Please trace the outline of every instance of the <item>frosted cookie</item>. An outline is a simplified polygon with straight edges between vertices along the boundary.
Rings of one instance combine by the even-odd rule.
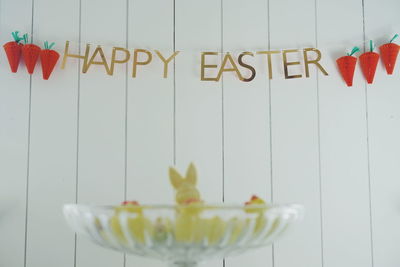
[[[126,242],[125,234],[128,233],[139,243],[144,243],[145,239],[145,232],[150,236],[154,235],[153,234],[153,226],[150,220],[146,218],[143,214],[142,209],[138,202],[134,201],[124,201],[122,205],[115,208],[115,214],[110,220],[110,224],[111,228],[115,234],[121,241]],[[126,216],[128,216],[126,226],[121,225],[119,217],[122,212],[126,212]],[[127,227],[127,229],[123,229],[123,227]]]
[[[177,204],[185,204],[196,203],[201,202],[200,193],[196,187],[197,181],[197,172],[195,166],[191,163],[188,168],[184,178],[175,168],[170,167],[169,172],[170,181],[176,192],[175,200]]]

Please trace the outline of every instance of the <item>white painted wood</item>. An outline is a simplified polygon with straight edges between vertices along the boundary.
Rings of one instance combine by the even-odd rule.
[[[29,189],[28,205],[27,266],[72,266],[74,262],[74,250],[75,236],[66,224],[60,208],[66,203],[75,203],[76,187],[77,112],[78,80],[78,62],[72,60],[65,70],[60,70],[58,65],[49,80],[42,80],[41,64],[37,64],[32,80],[31,123],[30,140]],[[55,49],[62,54],[65,40],[78,42],[79,34],[79,1],[73,1],[58,3],[47,0],[36,0],[34,4],[34,18],[33,37],[34,43],[43,48],[43,41],[56,42]],[[59,16],[49,17],[49,13],[55,13]]]
[[[78,203],[85,203],[102,204],[119,203],[124,199],[125,181],[125,95],[126,83],[124,66],[116,66],[114,76],[107,76],[102,66],[94,65],[86,74],[80,74],[79,130],[78,177]],[[111,46],[126,44],[126,2],[122,0],[112,2],[105,0],[100,1],[82,0],[81,19],[81,27],[82,43],[104,44],[109,59]],[[78,237],[77,247],[76,266],[122,266],[124,259],[123,254],[102,248],[83,238]]]
[[[22,67],[16,74],[11,73],[3,47],[1,47],[0,60],[0,181],[0,234],[2,238],[0,240],[0,265],[9,266],[23,266],[25,257],[25,226],[28,149],[30,85],[29,78]],[[17,29],[23,32],[31,32],[31,17],[32,9],[31,0],[25,1],[0,1],[0,42],[2,45],[12,40],[11,32]]]
[[[136,48],[149,49],[152,54],[152,62],[146,66],[138,66],[137,78],[132,78],[132,64],[129,64],[128,77],[128,162],[127,166],[128,176],[127,194],[128,199],[149,203],[173,203],[173,191],[169,183],[168,172],[168,166],[173,165],[174,153],[174,69],[173,62],[168,64],[168,77],[163,79],[163,63],[155,53],[154,48],[159,49],[166,59],[173,55],[173,2],[160,0],[156,3],[142,0],[129,5],[129,46],[132,50]],[[153,23],[158,19],[162,20],[163,24]],[[157,6],[156,10],[152,8],[153,4]]]
[[[152,62],[148,65],[138,67],[138,74],[136,78],[132,78],[132,64],[129,64],[128,73],[128,90],[127,98],[128,104],[127,127],[127,199],[136,200],[142,203],[173,203],[173,192],[168,180],[168,166],[173,165],[174,157],[174,74],[173,62],[168,64],[168,78],[163,78],[163,63],[152,49],[159,49],[167,59],[173,52],[173,34],[174,30],[173,19],[173,1],[157,0],[158,1],[137,0],[129,2],[128,11],[129,9],[128,46],[132,52],[134,48],[150,49],[153,56]],[[126,266],[165,266],[165,263],[136,256],[127,256]]]
[[[199,187],[203,199],[209,202],[222,203],[223,184],[222,123],[222,88],[220,83],[200,81],[200,51],[221,51],[221,2],[212,0],[198,1],[175,0],[175,19],[176,49],[184,51],[176,62],[175,116],[176,138],[176,164],[180,171],[185,172],[189,163],[193,161],[199,169]],[[218,260],[206,263],[209,266],[221,266],[223,261]]]
[[[180,170],[184,172],[191,161],[195,162],[199,169],[199,186],[201,190],[203,199],[213,202],[222,202],[222,91],[220,83],[205,81],[200,81],[200,51],[221,51],[221,29],[220,4],[210,0],[201,2],[193,1],[176,0],[176,49],[184,51],[176,62],[176,91],[175,98],[176,120],[176,162]]]
[[[391,267],[398,266],[400,258],[397,248],[400,240],[400,234],[397,228],[400,222],[398,189],[400,185],[399,179],[400,169],[398,162],[400,151],[400,142],[399,138],[400,132],[399,124],[400,108],[399,103],[400,97],[399,84],[400,80],[398,64],[392,76],[387,75],[382,63],[379,62],[374,84],[366,86],[368,99],[367,103],[368,113],[371,183],[372,219],[374,266],[380,266]],[[373,38],[378,46],[388,42],[399,29],[394,27],[400,23],[397,11],[400,6],[399,1],[383,1],[367,0],[365,4],[365,30],[366,42]]]
[[[237,77],[231,73],[223,74],[224,129],[224,200],[228,203],[242,203],[248,200],[253,193],[264,199],[271,201],[271,187],[269,103],[269,84],[265,69],[261,69],[262,63],[266,62],[265,55],[254,55],[254,57],[248,56],[243,58],[245,62],[257,67],[258,71],[254,80],[250,82],[240,82]],[[223,29],[223,52],[232,52],[237,64],[237,50],[242,51],[250,48],[250,51],[268,51],[268,2],[264,0],[258,0],[249,5],[243,5],[242,1],[223,1],[222,11]],[[257,266],[272,266],[272,247],[270,246],[230,259],[226,259],[225,266],[242,266],[246,265]],[[249,71],[241,67],[244,76],[248,79]],[[250,13],[253,18],[249,19]]]
[[[275,245],[274,254],[275,267],[302,266],[312,267],[321,265],[321,240],[319,158],[318,145],[318,118],[317,87],[316,78],[314,74],[311,78],[291,79],[286,80],[278,79],[271,80],[272,152],[272,159],[273,201],[277,203],[301,203],[307,208],[303,223]],[[270,0],[270,36],[272,49],[312,47],[315,45],[315,2],[310,0],[304,1],[288,1]],[[292,66],[289,71],[293,74],[305,69]],[[290,55],[291,62],[300,58],[294,54]]]
[[[329,71],[330,76],[326,77],[319,73],[320,128],[321,142],[321,166],[323,230],[323,257],[325,267],[342,266],[372,266],[371,255],[371,245],[368,170],[366,113],[364,81],[358,66],[352,87],[347,87],[340,77],[336,64],[336,59],[345,55],[346,51],[356,45],[362,45],[357,41],[362,40],[362,32],[363,26],[360,17],[362,10],[361,2],[337,1],[319,1],[317,6],[318,46],[322,48],[330,47],[323,52],[325,56],[324,65]],[[342,20],[337,20],[337,14],[341,14]],[[332,35],[332,31],[337,33]]]

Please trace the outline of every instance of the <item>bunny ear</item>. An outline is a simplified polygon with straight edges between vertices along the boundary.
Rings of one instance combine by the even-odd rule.
[[[179,188],[183,181],[183,179],[182,177],[174,168],[170,167],[169,170],[170,181],[173,186],[175,189]]]
[[[193,185],[196,185],[197,181],[197,174],[196,169],[193,163],[190,163],[190,164],[187,170],[186,175],[186,181]]]

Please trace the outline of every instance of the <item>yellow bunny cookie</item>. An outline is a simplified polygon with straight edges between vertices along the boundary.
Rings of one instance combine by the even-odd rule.
[[[172,166],[169,171],[170,181],[176,192],[176,201],[180,206],[177,210],[177,214],[175,226],[175,237],[177,241],[184,242],[200,242],[204,236],[202,229],[204,225],[202,226],[202,220],[199,215],[202,210],[202,203],[198,189],[196,188],[197,178],[196,170],[194,165],[190,164],[187,170],[185,177],[182,177]]]
[[[200,194],[196,187],[197,179],[197,174],[196,169],[193,163],[191,163],[188,168],[186,174],[185,178],[180,175],[174,168],[170,167],[169,171],[170,181],[176,191],[176,202],[179,204],[189,204],[195,202],[201,202]]]

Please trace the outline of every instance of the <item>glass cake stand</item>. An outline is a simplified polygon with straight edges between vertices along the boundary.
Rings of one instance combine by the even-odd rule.
[[[167,261],[170,266],[190,267],[195,266],[201,261],[214,258],[220,258],[243,253],[248,250],[268,245],[274,241],[294,223],[301,219],[303,212],[302,205],[277,205],[273,206],[259,205],[244,206],[234,205],[151,205],[129,207],[125,206],[92,206],[76,204],[66,204],[64,208],[64,214],[67,221],[74,231],[88,237],[94,242],[104,247],[131,254]]]

